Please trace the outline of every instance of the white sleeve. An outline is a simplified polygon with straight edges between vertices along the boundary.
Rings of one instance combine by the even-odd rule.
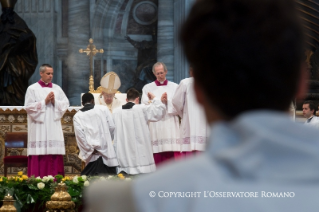
[[[117,144],[118,136],[117,132],[118,128],[116,127],[115,127],[114,132],[114,137],[112,137],[113,143],[113,147],[115,151],[116,155],[117,153]],[[116,125],[116,119],[117,121],[116,116],[116,115],[114,112],[112,115],[112,118],[114,122],[114,126],[117,126]]]
[[[149,92],[146,86],[144,86],[142,90],[142,93],[141,104],[148,105],[149,103],[148,92]]]
[[[82,126],[78,117],[74,116],[73,120],[74,126],[74,130],[77,143],[78,146],[80,150],[79,158],[87,162],[89,161],[92,156],[94,149],[92,146],[87,143],[84,130]]]
[[[166,111],[166,107],[165,106],[159,99],[155,98],[154,98],[151,104],[147,105],[146,104],[143,108],[144,117],[145,116],[147,121],[154,122],[161,120],[165,115]]]
[[[45,100],[37,101],[36,100],[34,90],[29,87],[27,90],[25,98],[25,109],[27,113],[31,118],[34,121],[43,123],[45,119],[45,113],[46,109]]]
[[[61,119],[64,114],[69,106],[69,101],[68,99],[61,88],[59,86],[58,88],[58,95],[56,99],[55,97],[54,111],[55,109],[54,115],[54,119],[55,121]]]
[[[105,107],[106,111],[107,115],[106,113],[106,118],[108,123],[109,129],[111,136],[112,140],[114,140],[114,136],[115,126],[112,114],[111,113],[107,107]]]
[[[178,115],[178,113],[175,109],[172,103],[173,96],[175,95],[176,90],[176,88],[171,96],[167,95],[167,112],[171,115]]]
[[[174,108],[174,110],[177,114],[178,115],[182,118],[183,116],[183,111],[185,103],[186,91],[186,87],[184,83],[182,81],[177,88],[174,95],[172,99],[172,104]]]

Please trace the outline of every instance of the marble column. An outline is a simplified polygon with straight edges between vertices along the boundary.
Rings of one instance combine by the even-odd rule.
[[[157,40],[158,44],[157,46],[158,50],[157,53],[157,61],[164,62],[166,65],[168,70],[167,79],[173,82],[174,78],[174,23],[174,1],[170,0],[159,0],[158,3],[158,35]]]
[[[85,49],[89,43],[90,33],[90,0],[69,0],[69,14],[68,45],[68,57],[66,61],[68,69],[68,88],[67,95],[69,99],[71,106],[81,105],[81,93],[88,92],[89,88],[89,76],[90,72],[89,61],[89,57],[85,54],[80,54],[78,49],[82,48]]]
[[[177,84],[178,83],[183,79],[189,77],[189,65],[183,52],[182,53],[182,48],[180,43],[179,40],[179,36],[180,28],[182,24],[185,20],[191,7],[196,0],[174,0],[174,80]]]

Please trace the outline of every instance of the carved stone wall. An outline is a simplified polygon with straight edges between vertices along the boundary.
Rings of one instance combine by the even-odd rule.
[[[56,67],[57,61],[56,53],[57,35],[56,37],[57,25],[56,0],[18,0],[15,7],[15,11],[26,23],[36,36],[37,40],[38,66],[35,72],[29,81],[30,84],[39,81],[39,73],[38,69],[41,64],[46,63],[52,64],[55,70],[56,70],[55,75],[53,82],[57,83],[57,81],[59,78],[60,74]]]
[[[176,30],[174,26],[182,21],[180,17],[184,16],[185,9],[192,0],[173,0],[85,0],[81,1],[71,0],[18,0],[15,10],[25,21],[37,37],[37,47],[39,63],[36,71],[30,79],[29,84],[38,81],[39,77],[38,69],[41,64],[46,63],[52,64],[55,72],[53,82],[61,86],[68,97],[72,106],[80,105],[80,94],[88,91],[89,60],[86,55],[78,53],[78,49],[87,47],[88,39],[92,37],[97,48],[104,48],[104,54],[98,54],[94,59],[94,66],[95,88],[99,84],[100,78],[107,72],[114,71],[121,75],[125,76],[122,80],[123,86],[119,89],[122,93],[134,85],[132,81],[137,64],[138,50],[125,40],[124,36],[129,35],[133,40],[140,41],[152,41],[152,30],[156,25],[158,32],[158,60],[167,64],[169,71],[167,78],[178,83],[181,78],[185,76],[184,72],[188,72],[182,64],[186,64],[184,58],[180,56],[179,48],[174,51]],[[174,9],[174,3],[180,1]],[[178,70],[177,77],[173,74]]]

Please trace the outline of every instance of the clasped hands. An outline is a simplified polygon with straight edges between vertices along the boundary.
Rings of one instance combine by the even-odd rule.
[[[161,99],[161,100],[163,104],[167,104],[167,93],[166,92],[162,94]],[[149,99],[152,100],[156,97],[155,96],[153,93],[149,92],[148,91],[148,95],[147,93]]]
[[[51,102],[54,106],[55,100],[54,92],[50,92],[47,96],[45,100],[45,104],[47,104]]]

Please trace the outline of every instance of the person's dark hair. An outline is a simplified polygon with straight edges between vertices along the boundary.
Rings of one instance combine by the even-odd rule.
[[[86,105],[84,104],[88,103],[93,99],[94,101],[94,97],[92,93],[85,93],[84,95],[83,93],[82,100],[82,105]]]
[[[303,29],[293,0],[202,0],[195,3],[186,21],[182,27],[180,37],[184,51],[194,70],[194,76],[196,83],[202,87],[211,104],[217,108],[226,116],[231,118],[245,111],[260,109],[269,109],[283,111],[287,110],[297,90],[298,79],[300,75],[303,55],[304,39]]]
[[[309,111],[314,110],[313,113],[313,115],[315,115],[317,110],[317,108],[314,102],[309,100],[305,101],[304,100],[303,104],[308,104],[310,109],[311,110]]]
[[[139,92],[134,88],[130,88],[127,92],[127,99],[128,101],[132,101],[136,99],[136,98],[140,96]]]

